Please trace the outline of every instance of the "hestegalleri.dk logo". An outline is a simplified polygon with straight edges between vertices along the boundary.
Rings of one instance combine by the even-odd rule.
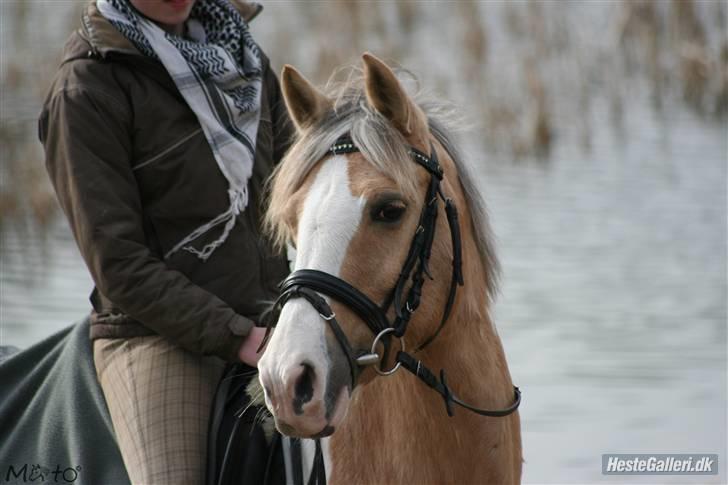
[[[602,474],[607,475],[634,475],[638,474],[653,475],[718,475],[718,454],[602,454]]]

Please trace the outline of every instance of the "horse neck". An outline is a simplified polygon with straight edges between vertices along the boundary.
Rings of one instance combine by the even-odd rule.
[[[392,377],[379,377],[358,389],[353,398],[347,419],[330,441],[332,483],[513,483],[520,481],[521,461],[520,426],[517,413],[504,418],[480,417],[456,406],[454,417],[448,418],[442,398],[412,375],[402,369]],[[513,398],[513,388],[501,343],[485,307],[480,308],[485,294],[485,275],[471,231],[465,230],[462,235],[466,285],[459,290],[449,321],[439,336],[416,357],[435,373],[445,368],[449,386],[462,399],[479,407],[497,409],[509,406]],[[442,290],[425,284],[423,296]],[[428,327],[433,328],[436,322],[429,322]]]

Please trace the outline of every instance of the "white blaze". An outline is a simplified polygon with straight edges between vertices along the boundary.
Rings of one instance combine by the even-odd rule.
[[[323,162],[308,192],[298,224],[297,245],[293,269],[316,269],[340,277],[341,268],[351,240],[360,223],[366,201],[353,195],[349,189],[348,162],[346,156],[335,156]],[[293,299],[288,302],[282,311],[275,330],[258,367],[279,382],[286,382],[285,373],[297,368],[302,361],[309,361],[321,373],[322,383],[327,381],[330,363],[326,352],[325,323],[309,303],[302,299]],[[313,441],[304,440],[303,444],[305,477],[309,473],[313,454]],[[329,458],[328,438],[322,441],[328,475],[332,471]]]
[[[360,223],[366,201],[353,195],[349,189],[348,162],[346,157],[339,155],[324,161],[308,192],[298,224],[297,245],[293,269],[316,269],[340,277],[341,268],[350,242]],[[325,323],[309,303],[302,299],[293,299],[288,302],[282,311],[276,329],[258,366],[285,383],[285,372],[296,367],[304,360],[309,361],[322,373],[322,382],[326,382],[330,365],[326,351]],[[303,440],[304,476],[310,473],[313,456],[313,441]],[[328,476],[331,470],[327,438],[322,442]]]
[[[346,157],[339,155],[326,160],[319,171],[307,195],[298,227],[297,242],[297,251],[295,269],[315,269],[338,276],[351,239],[359,225],[365,200],[352,195],[349,188],[348,165]]]
[[[349,244],[359,225],[365,201],[352,195],[349,188],[348,163],[345,156],[336,156],[324,161],[311,186],[306,198],[298,225],[297,244],[294,269],[314,269],[339,276]],[[318,369],[327,370],[329,365],[326,360],[324,334],[326,326],[318,314],[305,299],[293,299],[287,303],[281,313],[276,330],[268,347],[280,364],[285,364],[288,356],[300,356],[303,351],[314,364],[322,364]]]
[[[345,156],[335,156],[323,162],[308,192],[298,224],[297,245],[294,269],[316,269],[338,277],[350,242],[360,222],[364,201],[352,195],[349,188],[348,163]],[[327,371],[329,363],[325,350],[325,324],[310,303],[302,299],[293,299],[288,302],[282,311],[266,355],[275,356],[275,366],[282,372],[290,367],[290,361],[295,359],[296,366],[304,359],[311,362],[322,371]]]

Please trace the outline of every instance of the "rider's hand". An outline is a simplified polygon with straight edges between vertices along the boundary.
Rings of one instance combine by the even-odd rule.
[[[252,367],[256,367],[264,349],[262,349],[260,353],[256,353],[256,351],[260,345],[265,335],[266,331],[264,327],[254,327],[250,331],[243,343],[238,352],[238,358],[244,363]]]

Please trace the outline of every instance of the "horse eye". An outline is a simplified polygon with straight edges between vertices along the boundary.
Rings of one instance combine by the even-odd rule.
[[[372,217],[373,221],[391,223],[399,221],[406,211],[406,207],[402,202],[396,201],[398,202],[389,202],[372,210]]]

